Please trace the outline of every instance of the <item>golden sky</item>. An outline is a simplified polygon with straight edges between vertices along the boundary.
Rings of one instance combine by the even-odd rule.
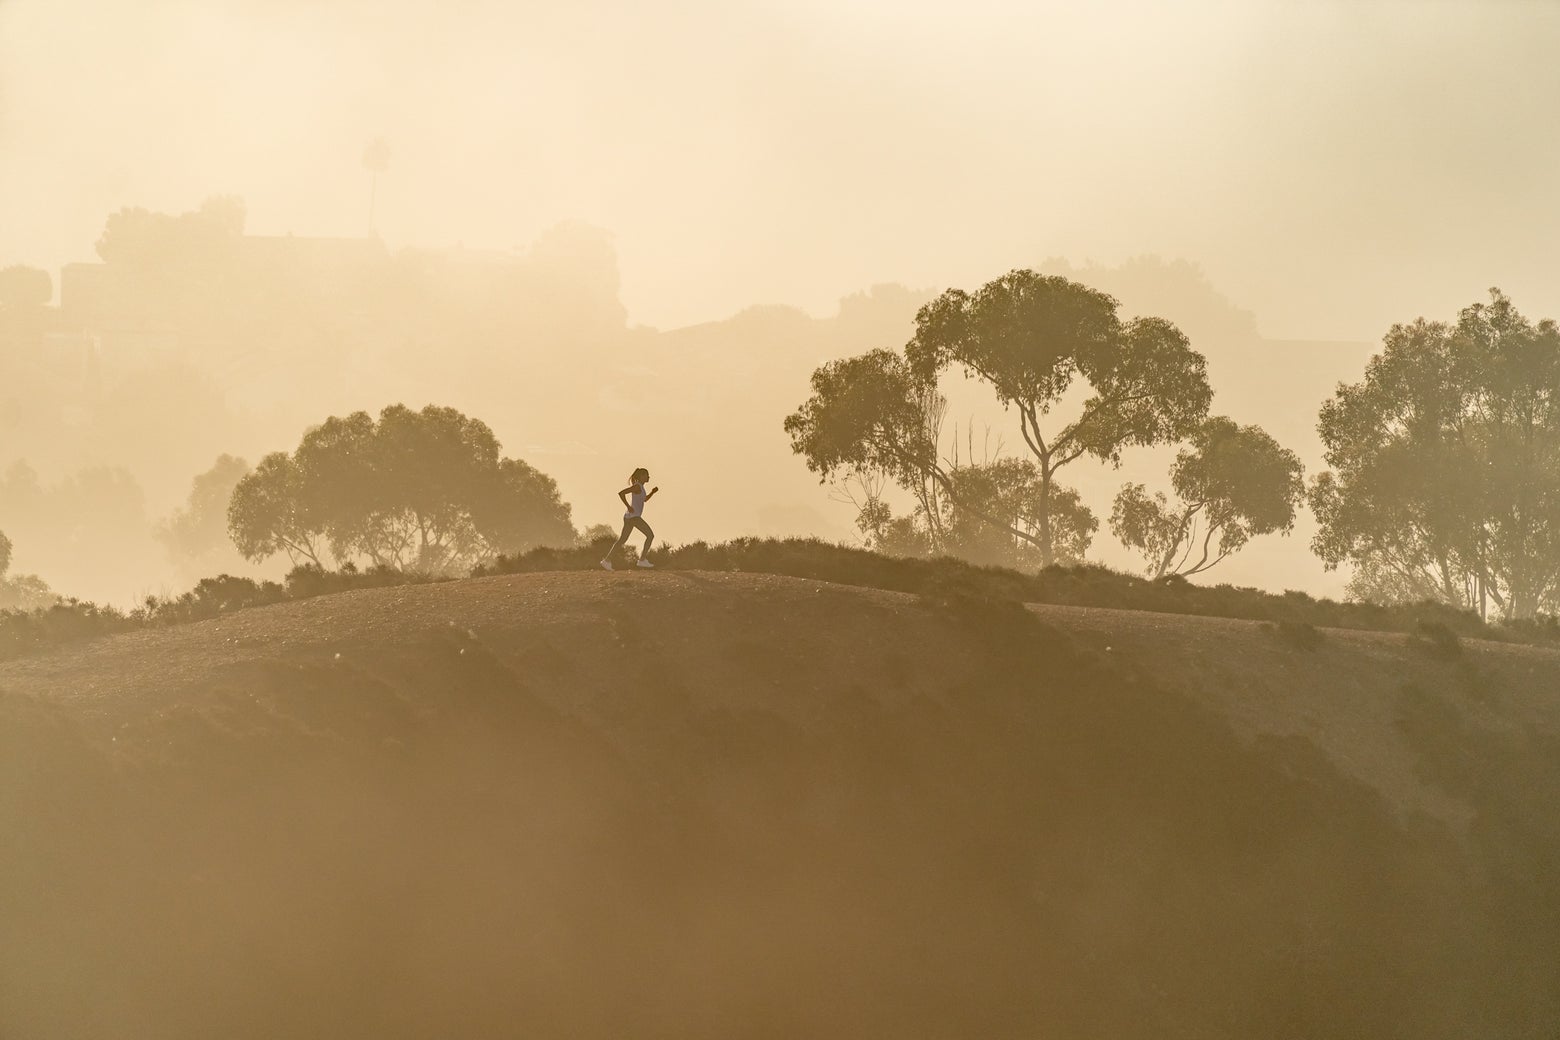
[[[752,302],[788,302],[825,314],[839,296],[876,282],[965,286],[1054,255],[1112,263],[1144,252],[1192,259],[1272,337],[1377,339],[1391,321],[1449,315],[1499,283],[1532,315],[1560,313],[1560,210],[1551,199],[1559,168],[1560,2],[1212,2],[1075,4],[837,0],[672,0],[662,3],[371,2],[350,0],[0,0],[0,265],[86,259],[107,212],[127,204],[182,213],[216,192],[243,196],[252,232],[349,235],[367,230],[369,179],[360,162],[367,141],[383,135],[394,153],[379,188],[376,224],[389,245],[523,246],[560,219],[586,219],[615,233],[631,320],[665,327],[722,316]]]

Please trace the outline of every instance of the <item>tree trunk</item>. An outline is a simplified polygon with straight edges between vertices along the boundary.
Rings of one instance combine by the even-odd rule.
[[[1177,553],[1186,539],[1187,522],[1184,518],[1179,530],[1181,536],[1167,547],[1160,560],[1153,576],[1155,580],[1163,578],[1173,565]]]
[[[1043,557],[1047,556],[1046,547],[1040,544],[1041,538],[1009,524],[1007,520],[997,517],[977,508],[963,499],[957,494],[949,477],[938,468],[934,468],[926,472],[940,486],[948,501],[956,508],[965,510],[972,516],[1000,530],[1007,530],[1019,539],[1036,546],[1041,552]]]
[[[1031,403],[1021,402],[1019,406],[1021,431],[1028,446],[1039,463],[1041,482],[1038,516],[1039,526],[1039,547],[1042,567],[1049,567],[1054,561],[1054,544],[1052,536],[1051,491],[1054,469],[1051,463],[1051,450],[1039,430],[1037,408]]]
[[[1042,567],[1049,567],[1054,561],[1054,544],[1052,534],[1051,499],[1051,491],[1053,472],[1047,461],[1042,463],[1040,497],[1038,518],[1039,523],[1041,562]]]
[[[1507,591],[1506,618],[1514,620],[1528,620],[1536,614],[1536,598],[1530,590],[1529,583],[1517,575],[1513,575]]]

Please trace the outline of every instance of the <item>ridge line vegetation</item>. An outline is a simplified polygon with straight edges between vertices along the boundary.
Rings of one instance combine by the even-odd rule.
[[[1560,645],[1560,620],[1552,617],[1496,624],[1481,619],[1476,613],[1433,602],[1390,606],[1319,599],[1294,591],[1279,594],[1228,585],[1200,586],[1174,575],[1152,580],[1091,564],[1055,565],[1033,574],[944,557],[929,559],[895,557],[814,539],[738,539],[713,545],[701,541],[666,549],[661,568],[778,575],[929,596],[958,596],[991,601],[1105,608],[1414,634],[1433,626],[1456,636],[1535,645]],[[204,580],[178,597],[149,597],[141,607],[126,611],[73,599],[33,610],[0,610],[0,662],[43,652],[53,647],[111,634],[194,622],[246,609],[346,591],[458,580],[453,576],[414,573],[383,567],[360,570],[349,564],[334,572],[310,565],[295,568],[282,583],[224,575]],[[572,548],[537,548],[474,568],[472,578],[506,574],[596,571],[607,538]],[[622,580],[655,580],[637,575]]]

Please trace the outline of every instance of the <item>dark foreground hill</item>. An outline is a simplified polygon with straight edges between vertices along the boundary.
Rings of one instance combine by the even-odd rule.
[[[788,578],[684,572],[521,575],[334,595],[99,641],[0,668],[0,1038],[799,1037],[1516,1037],[1553,1040],[1560,996],[1560,651],[1331,631],[1278,630],[1244,621],[915,597]]]

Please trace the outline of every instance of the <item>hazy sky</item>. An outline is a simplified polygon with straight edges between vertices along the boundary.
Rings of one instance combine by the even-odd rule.
[[[751,302],[789,302],[826,314],[840,295],[882,280],[934,288],[971,284],[1054,255],[1112,263],[1141,252],[1192,259],[1272,337],[1376,339],[1392,320],[1449,315],[1499,283],[1529,315],[1560,315],[1560,133],[1560,2],[1497,2],[998,3],[993,0],[665,0],[661,3],[302,0],[0,0],[0,265],[88,259],[106,213],[125,204],[183,212],[215,192],[244,197],[253,233],[362,234],[368,226],[369,177],[360,160],[369,139],[386,137],[394,154],[379,187],[377,226],[390,245],[523,246],[560,219],[582,218],[615,232],[630,320],[666,327],[721,316]]]

